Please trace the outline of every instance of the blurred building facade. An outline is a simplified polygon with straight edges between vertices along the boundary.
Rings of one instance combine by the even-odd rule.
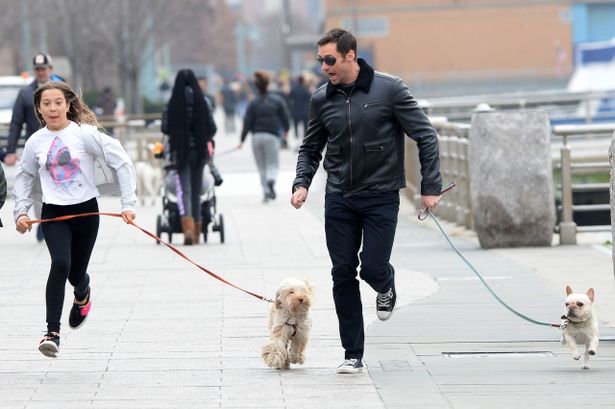
[[[376,69],[400,76],[415,90],[428,94],[475,93],[488,90],[492,92],[523,88],[560,88],[564,86],[572,70],[573,42],[572,38],[573,16],[571,1],[531,0],[325,0],[325,28],[342,27],[352,29],[359,39],[359,55],[374,63]]]

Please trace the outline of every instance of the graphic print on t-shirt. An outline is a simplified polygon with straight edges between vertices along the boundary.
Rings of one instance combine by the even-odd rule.
[[[47,154],[46,168],[50,175],[57,185],[73,182],[77,176],[80,170],[78,157],[73,159],[72,160],[69,148],[63,142],[59,137],[55,137]]]

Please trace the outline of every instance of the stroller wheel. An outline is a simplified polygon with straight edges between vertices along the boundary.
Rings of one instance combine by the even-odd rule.
[[[202,230],[201,232],[203,236],[203,242],[206,243],[207,243],[208,237],[208,231],[209,223],[204,220],[203,221],[202,226]]]
[[[222,214],[220,214],[217,229],[220,234],[220,240],[222,244],[223,242],[224,244],[225,240],[224,219]]]
[[[158,215],[156,221],[156,236],[161,237],[162,231],[162,216],[160,215]],[[161,241],[157,240],[156,242],[159,246],[160,242]]]

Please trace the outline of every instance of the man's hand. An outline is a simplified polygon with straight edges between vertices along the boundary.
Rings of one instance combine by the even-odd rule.
[[[420,197],[422,198],[421,199],[423,206],[431,210],[435,209],[438,203],[442,196],[440,195],[424,195]]]
[[[29,223],[30,219],[27,215],[23,214],[17,219],[16,224],[16,229],[20,234],[24,234],[26,232],[31,230],[33,226]]]
[[[18,159],[18,158],[17,154],[13,153],[7,153],[4,159],[4,164],[6,164],[8,166],[14,166],[16,163]]]
[[[306,201],[308,195],[308,191],[305,187],[299,186],[295,191],[291,197],[291,205],[297,209],[301,208],[305,201]]]

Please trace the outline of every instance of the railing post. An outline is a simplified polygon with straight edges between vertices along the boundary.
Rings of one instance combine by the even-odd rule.
[[[565,143],[561,150],[561,174],[562,196],[562,205],[561,220],[559,224],[560,244],[576,244],[576,224],[573,220],[573,212],[572,208],[573,204],[572,195],[572,173],[571,152],[569,147]]]

